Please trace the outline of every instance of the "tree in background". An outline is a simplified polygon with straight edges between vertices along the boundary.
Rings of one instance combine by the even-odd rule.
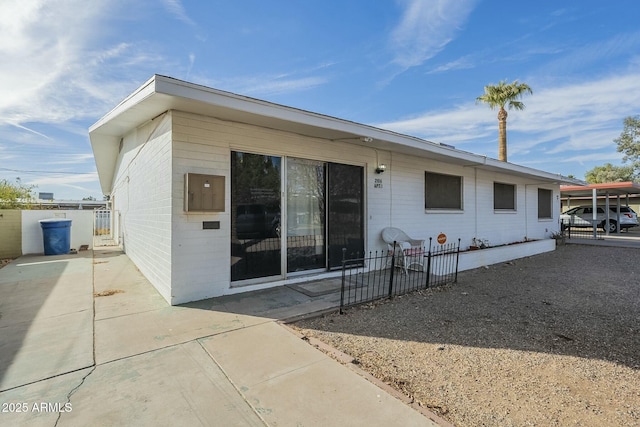
[[[30,186],[23,184],[19,178],[17,178],[15,184],[5,179],[0,180],[0,209],[28,208],[33,201],[34,197],[32,192],[35,186]]]
[[[624,125],[623,130],[619,138],[614,139],[614,141],[617,145],[617,151],[625,154],[623,158],[623,162],[631,162],[636,175],[640,175],[640,115],[626,117],[624,120]]]
[[[623,122],[624,126],[620,136],[614,140],[617,146],[617,152],[624,153],[623,162],[630,162],[630,165],[622,166],[614,166],[608,163],[603,166],[597,166],[585,173],[585,180],[590,183],[620,182],[629,181],[635,181],[640,179],[640,115],[626,117]]]
[[[517,80],[509,84],[504,80],[495,85],[488,85],[484,87],[484,94],[476,98],[476,103],[480,102],[488,104],[491,109],[499,108],[498,114],[499,128],[499,140],[498,159],[507,162],[507,147],[506,124],[508,114],[505,108],[518,110],[522,110],[526,107],[519,99],[526,93],[533,94],[532,90],[526,83],[518,83]]]
[[[585,179],[588,183],[595,184],[600,183],[633,181],[636,177],[634,174],[634,166],[615,166],[610,163],[607,163],[603,166],[597,166],[585,173]]]

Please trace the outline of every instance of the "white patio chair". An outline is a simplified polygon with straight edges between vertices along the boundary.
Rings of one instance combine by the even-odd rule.
[[[409,268],[414,265],[418,265],[422,270],[424,264],[425,244],[425,240],[414,239],[410,238],[404,231],[394,227],[388,227],[383,229],[382,234],[382,239],[388,245],[389,255],[395,254],[396,258],[396,266],[403,268],[404,272],[408,273]]]

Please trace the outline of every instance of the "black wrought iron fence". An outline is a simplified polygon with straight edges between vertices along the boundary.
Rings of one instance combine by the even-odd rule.
[[[393,250],[371,252],[366,256],[347,259],[346,251],[343,252],[341,294],[340,313],[346,307],[403,294],[430,287],[443,285],[457,282],[458,266],[460,247],[460,239],[455,243],[433,246],[431,237],[427,248],[419,248],[403,249],[394,241]]]
[[[572,225],[567,221],[563,221],[561,224],[561,231],[563,236],[567,239],[602,239],[605,233],[603,229],[597,227],[577,227]]]

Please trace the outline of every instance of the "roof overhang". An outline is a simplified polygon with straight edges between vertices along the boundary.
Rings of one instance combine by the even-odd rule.
[[[606,196],[607,194],[611,196],[623,195],[640,194],[640,184],[632,182],[615,182],[613,183],[590,184],[585,186],[561,186],[561,195],[563,198],[580,197],[592,197],[595,189],[596,196]]]
[[[370,126],[218,90],[164,76],[155,75],[89,128],[89,134],[103,193],[107,195],[111,193],[120,140],[129,132],[167,111],[176,110],[213,117],[223,120],[242,123],[299,134],[306,136],[359,145],[466,166],[533,179],[541,183],[566,184],[580,184],[582,181],[494,159],[460,150],[444,145]]]

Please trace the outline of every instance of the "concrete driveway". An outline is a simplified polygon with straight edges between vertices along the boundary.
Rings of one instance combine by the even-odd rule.
[[[276,320],[333,307],[339,300],[339,294],[327,292],[300,292],[289,287],[203,301],[176,307],[169,306],[123,253],[112,248],[61,256],[24,256],[0,270],[0,425],[70,426],[81,425],[198,425],[231,426],[269,425],[322,426],[330,425],[407,426],[435,426],[437,418],[425,416],[300,339]]]

